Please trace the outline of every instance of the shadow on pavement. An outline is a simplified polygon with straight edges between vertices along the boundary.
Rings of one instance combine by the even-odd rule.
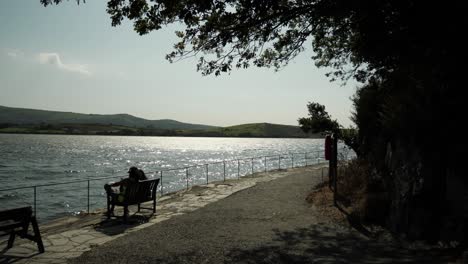
[[[246,250],[233,250],[226,254],[230,262],[241,263],[441,263],[453,261],[453,255],[446,251],[439,251],[431,249],[410,250],[389,242],[370,239],[348,229],[337,229],[328,227],[324,224],[317,224],[309,227],[287,232],[281,232],[275,231],[275,236],[274,240],[266,245]]]
[[[0,247],[3,249],[0,252],[0,264],[16,263],[16,262],[28,259],[40,254],[42,253],[36,252],[37,253],[16,252],[12,253],[8,251],[10,250],[6,248],[6,243],[0,243]]]
[[[128,217],[127,222],[123,222],[123,217],[117,216],[119,217],[114,217],[110,219],[106,219],[96,225],[95,225],[94,229],[97,231],[110,236],[117,235],[122,233],[129,229],[148,222],[151,218],[152,215],[148,216],[143,215],[139,214],[133,214]]]

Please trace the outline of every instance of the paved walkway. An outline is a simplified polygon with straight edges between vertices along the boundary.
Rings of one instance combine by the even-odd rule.
[[[66,219],[50,225],[40,225],[46,252],[38,255],[37,245],[27,240],[17,239],[12,249],[0,251],[0,263],[66,263],[68,259],[75,258],[92,249],[132,233],[149,227],[180,215],[186,214],[240,191],[251,187],[260,182],[271,181],[288,175],[293,171],[311,171],[322,170],[318,167],[310,167],[306,168],[299,168],[288,171],[280,171],[256,174],[236,180],[228,180],[224,182],[211,184],[204,186],[195,186],[188,190],[165,196],[158,200],[157,212],[154,217],[142,210],[142,214],[135,214],[130,219],[130,224],[125,225],[118,219],[112,219],[106,222],[102,211],[69,224]],[[6,238],[0,242],[0,248],[6,248]],[[121,212],[116,211],[116,215],[121,215]],[[131,207],[130,211],[137,209]]]
[[[18,246],[7,252],[9,256],[4,262],[37,263],[126,263],[446,263],[447,261],[431,248],[419,247],[404,247],[395,241],[386,239],[376,240],[365,236],[348,226],[330,222],[328,218],[321,216],[316,209],[305,201],[306,194],[321,181],[321,170],[313,167],[308,167],[256,175],[248,178],[200,187],[168,197],[158,207],[157,216],[148,219],[142,215],[134,215],[134,225],[123,225],[118,221],[98,222],[89,226],[45,236],[46,253],[33,256],[20,255],[36,252],[34,244],[26,244]],[[14,252],[19,255],[13,257]]]

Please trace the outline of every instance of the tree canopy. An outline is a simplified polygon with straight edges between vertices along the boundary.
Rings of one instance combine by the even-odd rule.
[[[325,111],[325,106],[318,103],[312,102],[308,102],[307,106],[309,114],[308,113],[309,117],[298,118],[300,119],[298,121],[302,130],[307,133],[310,131],[313,133],[325,132],[330,133],[338,133],[340,126],[336,120],[332,120],[330,116],[326,110]]]
[[[349,147],[358,155],[360,154],[359,148],[359,144],[357,136],[357,132],[355,128],[344,128],[339,124],[337,120],[333,120],[332,118],[325,109],[325,106],[315,102],[310,102],[307,104],[308,112],[308,117],[303,117],[298,119],[299,124],[301,129],[306,133],[310,132],[315,133],[332,133],[345,143]]]
[[[142,35],[171,24],[182,25],[183,30],[176,32],[181,41],[174,44],[174,51],[167,55],[167,59],[171,61],[190,56],[199,55],[198,68],[203,74],[218,74],[229,71],[234,67],[243,68],[252,66],[281,68],[302,51],[307,40],[312,37],[314,54],[313,58],[318,66],[334,67],[332,78],[346,78],[353,76],[360,80],[364,80],[372,73],[392,70],[399,58],[410,56],[420,49],[417,45],[408,46],[401,42],[413,33],[423,36],[430,30],[434,33],[423,40],[434,42],[439,40],[435,35],[441,27],[431,27],[433,19],[418,23],[428,23],[424,32],[410,32],[403,22],[415,15],[425,14],[426,19],[432,15],[416,8],[415,1],[373,1],[321,0],[189,0],[174,1],[170,0],[108,0],[107,11],[111,17],[113,26],[120,25],[125,18],[132,21],[136,32]],[[40,0],[43,5],[58,4],[63,0]],[[432,5],[424,1],[424,5]]]

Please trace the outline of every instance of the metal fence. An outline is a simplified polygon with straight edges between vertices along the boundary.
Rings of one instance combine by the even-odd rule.
[[[158,191],[161,196],[168,193],[177,191],[191,186],[207,184],[217,181],[225,181],[228,179],[234,179],[260,172],[264,172],[282,169],[307,166],[320,163],[325,161],[322,151],[312,151],[314,152],[292,153],[285,153],[281,154],[224,160],[212,163],[196,164],[179,168],[167,169],[150,172],[145,172],[149,178],[160,177],[160,184],[158,187]],[[37,215],[38,201],[38,197],[45,193],[52,196],[47,200],[56,202],[60,198],[60,194],[54,195],[58,191],[57,186],[69,185],[74,187],[65,192],[70,200],[78,204],[77,208],[82,208],[84,202],[86,202],[86,210],[80,210],[89,213],[93,205],[103,209],[104,205],[104,193],[103,184],[110,180],[120,178],[117,176],[109,176],[105,177],[98,177],[81,180],[43,184],[23,187],[0,189],[0,193],[22,190],[32,190],[32,205],[34,209],[34,214]],[[95,202],[91,198],[96,198]],[[84,194],[82,190],[86,190]]]

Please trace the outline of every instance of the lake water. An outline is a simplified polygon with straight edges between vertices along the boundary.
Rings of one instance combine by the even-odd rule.
[[[89,195],[90,210],[105,207],[104,183],[126,177],[128,168],[134,166],[142,168],[149,177],[160,177],[160,171],[163,171],[163,190],[159,185],[158,193],[165,193],[182,189],[195,184],[205,184],[207,180],[206,167],[208,163],[208,181],[227,179],[265,170],[265,162],[268,170],[298,166],[323,162],[323,139],[317,139],[230,138],[151,137],[101,136],[43,135],[24,135],[0,134],[0,199],[0,210],[21,206],[34,205],[34,188],[29,188],[3,191],[11,188],[44,185],[83,180],[80,182],[36,187],[36,206],[38,219],[45,221],[61,216],[80,213],[88,209],[88,179],[90,188]],[[222,160],[227,160],[225,170]],[[256,158],[270,155],[274,156],[266,158]],[[109,177],[103,180],[95,178]]]

